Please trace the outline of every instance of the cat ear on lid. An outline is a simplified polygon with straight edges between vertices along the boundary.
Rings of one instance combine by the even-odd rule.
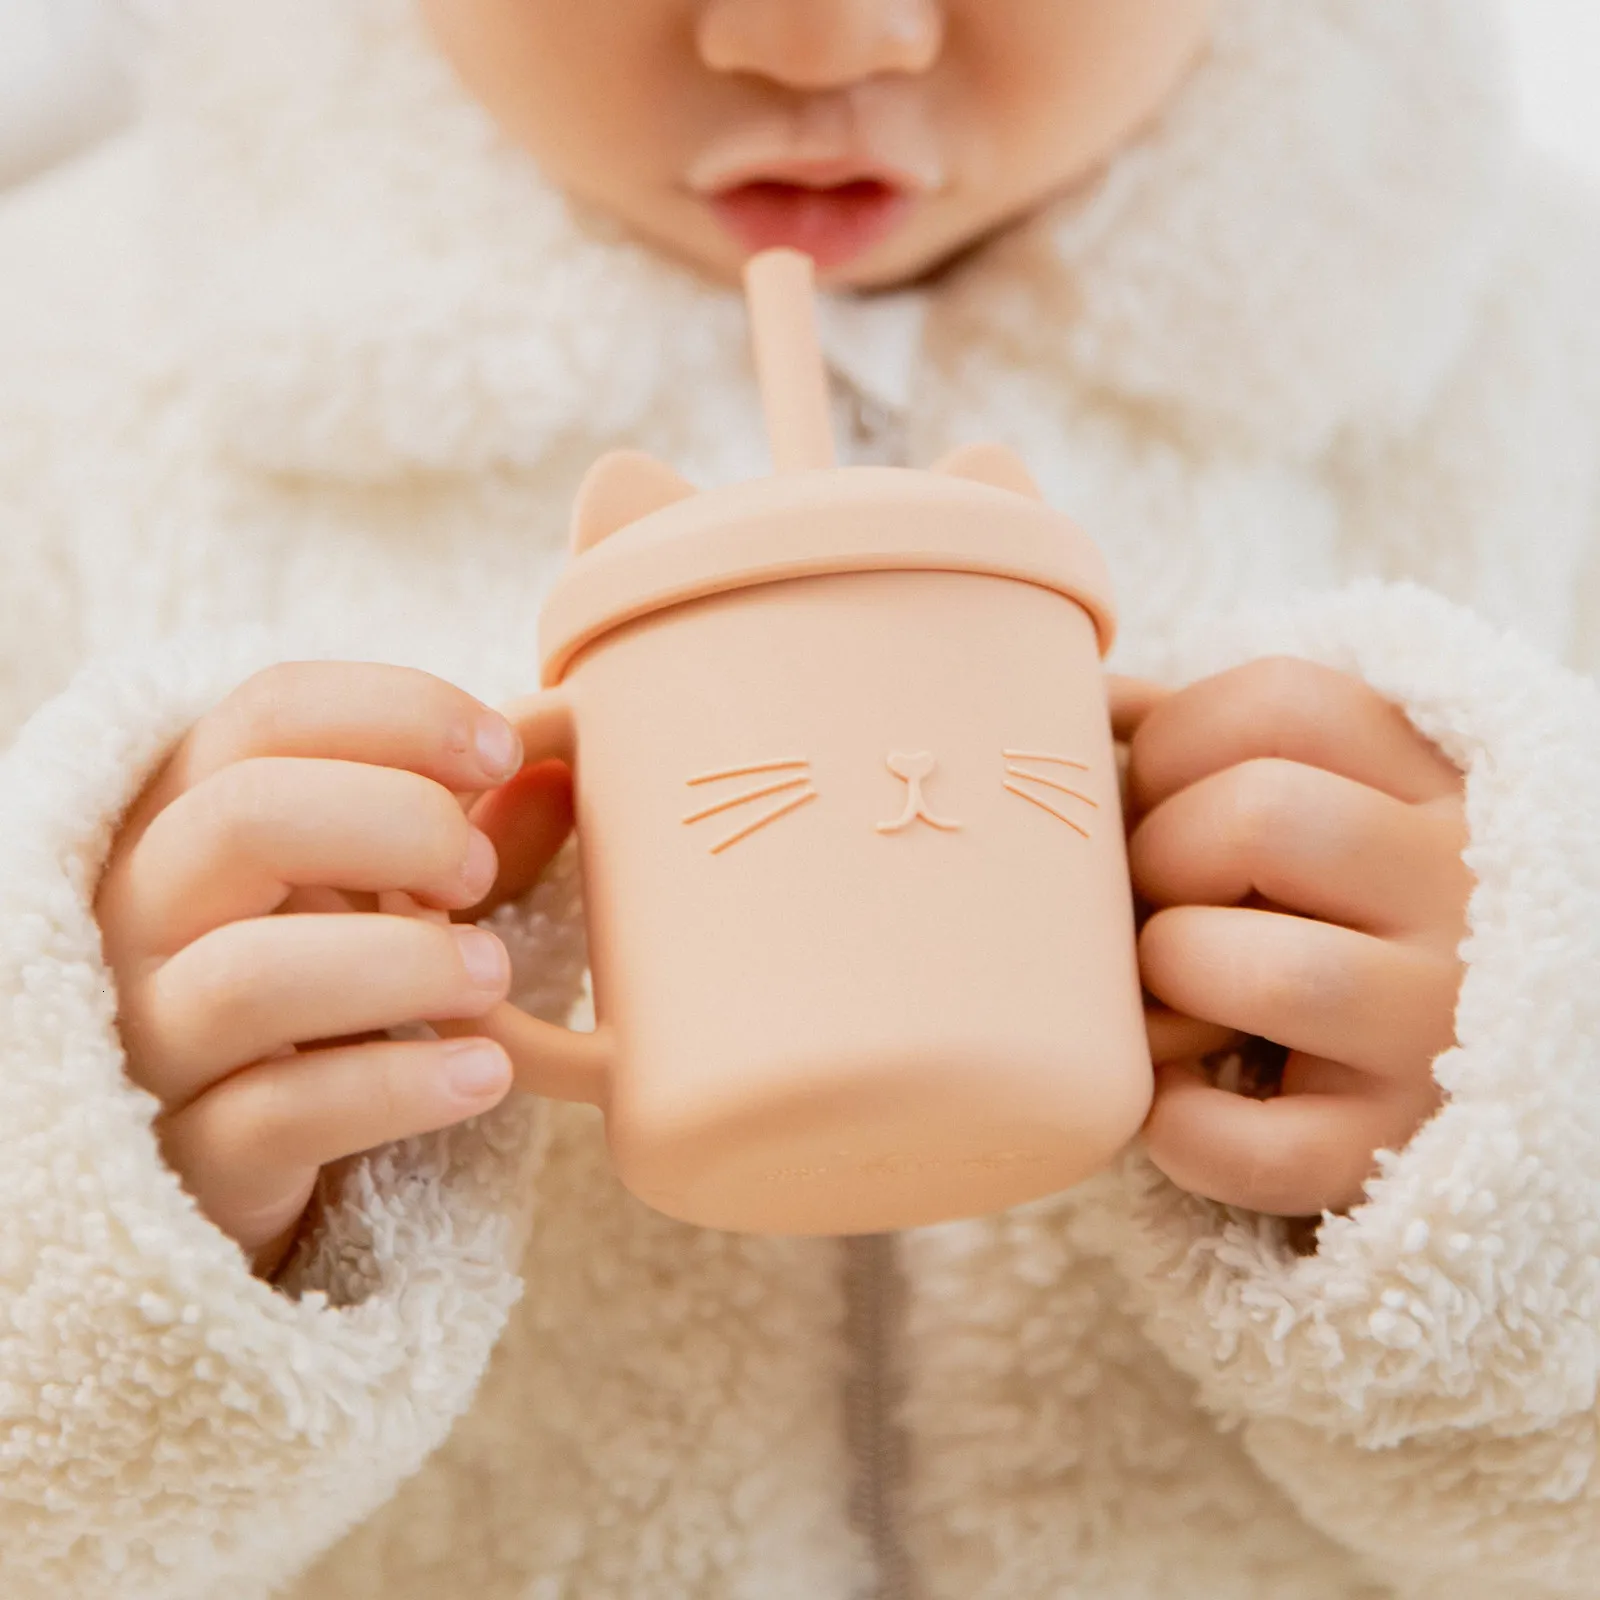
[[[935,464],[932,470],[938,474],[978,482],[1017,493],[1036,500],[1043,500],[1043,493],[1020,457],[1010,449],[994,443],[973,443],[958,448]]]
[[[624,449],[607,452],[590,467],[577,492],[571,525],[570,548],[573,555],[588,550],[622,528],[659,509],[696,494],[696,489],[666,464],[643,452]]]

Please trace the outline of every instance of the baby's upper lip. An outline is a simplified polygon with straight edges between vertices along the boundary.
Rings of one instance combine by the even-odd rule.
[[[719,161],[713,154],[692,167],[688,180],[690,188],[700,194],[716,194],[757,182],[791,183],[814,188],[828,188],[855,182],[874,181],[910,192],[922,192],[934,186],[929,177],[890,162],[853,156],[790,158],[753,161]]]

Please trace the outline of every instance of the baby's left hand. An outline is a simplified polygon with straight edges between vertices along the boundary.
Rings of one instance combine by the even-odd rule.
[[[1136,895],[1154,909],[1138,940],[1143,984],[1158,1003],[1146,1012],[1158,1081],[1144,1137],[1151,1158],[1177,1185],[1225,1204],[1291,1217],[1345,1209],[1359,1200],[1378,1149],[1401,1149],[1440,1103],[1432,1060],[1452,1044],[1471,876],[1461,858],[1466,839],[1461,773],[1389,703],[1357,679],[1305,661],[1276,657],[1233,669],[1165,697],[1124,679],[1117,687],[1122,729],[1129,737],[1129,858]],[[1289,1050],[1277,1096],[1258,1100],[1214,1085],[1203,1059],[1250,1035]]]

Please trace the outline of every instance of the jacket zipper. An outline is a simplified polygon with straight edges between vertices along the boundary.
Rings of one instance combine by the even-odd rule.
[[[867,1543],[873,1570],[872,1588],[858,1600],[913,1600],[912,1572],[896,1517],[895,1495],[904,1473],[904,1440],[895,1421],[892,1345],[899,1322],[900,1284],[893,1233],[850,1236],[843,1241],[847,1344],[853,1356],[845,1403],[847,1440],[855,1471],[850,1503],[851,1522]],[[842,384],[851,462],[904,465],[907,447],[901,420],[847,382]]]
[[[890,1347],[897,1316],[898,1286],[893,1234],[871,1234],[845,1238],[846,1339],[854,1357],[846,1391],[846,1434],[855,1470],[850,1505],[851,1522],[864,1538],[871,1554],[875,1578],[871,1590],[858,1600],[912,1600],[911,1573],[895,1516],[894,1493],[902,1474],[903,1440],[893,1419]]]

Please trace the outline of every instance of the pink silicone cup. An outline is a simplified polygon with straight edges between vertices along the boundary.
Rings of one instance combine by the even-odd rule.
[[[748,276],[757,358],[779,471],[774,477],[699,494],[658,461],[624,451],[598,461],[577,498],[571,564],[540,615],[543,693],[522,725],[529,761],[560,757],[573,767],[598,1029],[585,1035],[540,1022],[511,1007],[443,1031],[492,1034],[511,1050],[522,1088],[602,1106],[616,1174],[633,1194],[670,1215],[714,1228],[771,1233],[856,1233],[985,1214],[1071,1185],[1103,1167],[1141,1126],[1152,1090],[1102,656],[1115,626],[1103,562],[1079,528],[1044,504],[1019,460],[996,446],[970,446],[932,471],[834,467],[806,257],[778,250],[753,259]]]

